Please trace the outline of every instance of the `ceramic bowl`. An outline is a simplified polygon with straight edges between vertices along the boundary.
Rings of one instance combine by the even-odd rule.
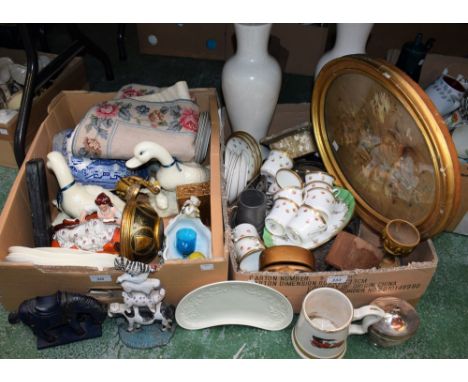
[[[399,219],[395,219],[388,222],[382,233],[383,245],[385,251],[392,255],[409,255],[420,242],[420,234],[417,228],[411,223],[407,221]]]

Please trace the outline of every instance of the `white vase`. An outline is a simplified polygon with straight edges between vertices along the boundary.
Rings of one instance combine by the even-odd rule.
[[[374,24],[370,23],[339,23],[337,26],[337,31],[335,44],[332,50],[329,51],[324,54],[319,61],[316,67],[315,74],[316,78],[323,66],[333,59],[352,54],[366,54],[366,44],[370,33]]]
[[[281,85],[281,70],[279,64],[268,52],[268,46],[271,24],[235,24],[235,30],[237,41],[237,51],[225,64],[222,74],[222,89],[227,110],[233,131],[245,131],[252,135],[257,141],[266,136],[277,102]]]

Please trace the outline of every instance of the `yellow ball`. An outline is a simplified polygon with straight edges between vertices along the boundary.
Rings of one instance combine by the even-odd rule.
[[[188,258],[189,260],[202,259],[206,258],[205,257],[203,253],[199,252],[194,252],[192,253],[188,256]]]

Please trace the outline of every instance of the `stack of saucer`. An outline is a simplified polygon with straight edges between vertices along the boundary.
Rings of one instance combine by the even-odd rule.
[[[202,163],[206,158],[209,144],[211,135],[211,123],[210,118],[208,112],[201,112],[199,117],[198,126],[198,131],[195,140],[194,144],[195,148],[195,156],[194,161],[198,163]]]
[[[226,192],[228,198],[228,202],[232,203],[245,188],[248,183],[258,174],[262,163],[261,152],[259,147],[254,138],[247,133],[240,131],[231,135],[226,143],[224,164],[225,166]]]

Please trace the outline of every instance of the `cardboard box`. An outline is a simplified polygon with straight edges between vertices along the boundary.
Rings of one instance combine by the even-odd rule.
[[[82,57],[75,57],[53,81],[51,85],[46,88],[38,95],[34,98],[29,119],[26,140],[26,149],[30,145],[40,125],[47,115],[47,107],[54,97],[62,90],[69,90],[88,89],[89,86],[87,81],[86,70]],[[0,166],[16,168],[17,166],[14,154],[14,136],[18,120],[18,114],[13,119],[6,124],[0,124]],[[11,58],[15,63],[26,64],[26,56],[24,51],[0,48],[0,57],[6,56]],[[45,54],[52,59],[57,55],[51,54]]]
[[[210,182],[211,193],[210,198],[213,258],[204,260],[175,260],[167,261],[158,273],[151,275],[160,279],[167,292],[166,302],[175,304],[190,291],[202,285],[228,279],[228,254],[223,238],[223,212],[221,196],[220,154],[222,145],[220,137],[220,124],[218,114],[218,101],[215,89],[195,89],[191,91],[202,111],[210,111],[212,131],[209,153],[211,177]],[[76,267],[50,267],[0,262],[0,302],[8,310],[16,309],[23,300],[40,295],[47,295],[60,290],[90,295],[104,302],[116,301],[120,299],[121,291],[115,279],[122,273],[112,269],[101,271],[92,268]],[[101,93],[77,91],[66,91],[60,93],[49,105],[47,117],[42,124],[32,144],[25,161],[34,158],[44,158],[51,149],[52,139],[57,132],[75,126],[92,105],[114,97],[114,93]],[[0,259],[4,259],[8,253],[8,248],[14,245],[33,246],[33,239],[27,187],[25,176],[25,164],[20,169],[0,216]],[[48,170],[47,178],[50,200],[54,199],[57,188],[57,183],[54,175]],[[56,211],[52,206],[50,211]]]
[[[223,60],[227,60],[235,53],[236,41],[233,24],[138,24],[137,28],[140,51],[145,54],[155,54],[182,57]],[[313,74],[317,63],[324,52],[327,41],[328,28],[309,24],[273,24],[269,45],[269,53],[277,59],[283,71],[287,73],[303,74],[309,76]]]
[[[145,54],[154,54],[172,56],[222,60],[225,60],[226,40],[226,24],[138,24],[137,28],[140,51]]]
[[[428,54],[422,67],[419,82],[420,86],[424,89],[437,79],[445,68],[448,68],[450,75],[455,76],[461,74],[468,79],[468,58],[452,56],[448,56],[437,54]],[[461,174],[461,200],[458,212],[446,229],[445,231],[468,235],[468,163],[464,162],[460,162]],[[391,49],[387,54],[387,60],[395,65],[400,53],[399,49]]]
[[[272,27],[269,44],[269,52],[279,63],[283,72],[309,76],[313,76],[317,64],[324,52],[327,44],[328,32],[328,28],[324,26],[305,24],[295,24],[275,23]],[[226,41],[226,54],[225,59],[230,58],[235,52],[235,33],[233,24],[227,24]]]
[[[299,273],[293,275],[286,273],[258,272],[243,272],[239,270],[231,237],[231,229],[226,219],[225,238],[230,254],[230,273],[229,278],[235,280],[252,281],[272,287],[285,295],[291,303],[295,313],[299,313],[304,296],[311,290],[320,287],[332,287],[340,290],[345,293],[356,307],[364,305],[381,296],[396,296],[415,304],[424,293],[428,286],[437,267],[438,259],[432,241],[428,240],[420,244],[407,260],[407,263],[403,266],[393,268],[327,272]],[[269,134],[291,127],[298,122],[310,121],[310,104],[284,104],[277,106],[270,128]],[[380,237],[361,223],[359,236],[373,244],[380,247]],[[225,130],[225,137],[230,136],[230,128],[226,123]],[[288,123],[288,118],[292,119]]]

